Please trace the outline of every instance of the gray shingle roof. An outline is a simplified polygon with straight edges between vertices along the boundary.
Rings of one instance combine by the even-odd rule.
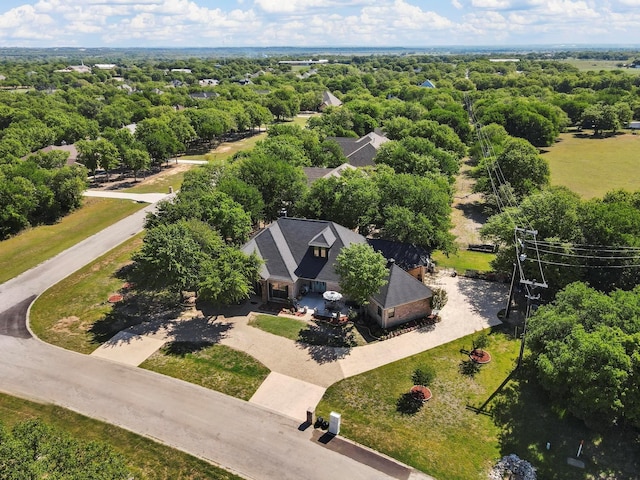
[[[429,288],[406,272],[396,264],[391,265],[387,284],[382,287],[378,293],[372,296],[375,301],[382,306],[383,309],[391,308],[421,300],[432,297],[433,293]]]
[[[261,274],[266,278],[295,281],[299,278],[303,278],[328,282],[338,282],[339,278],[334,268],[336,258],[341,249],[354,243],[364,243],[367,239],[360,235],[332,222],[320,220],[314,220],[287,217],[279,219],[257,235],[243,247],[243,251],[250,253],[256,252],[266,262]],[[327,246],[331,243],[327,258],[314,257],[312,243],[321,243],[321,239]]]
[[[418,266],[427,266],[431,263],[430,256],[430,252],[422,247],[412,244],[382,239],[368,239],[368,243],[377,251],[381,253],[386,259],[393,259],[397,265],[406,270],[414,268]]]

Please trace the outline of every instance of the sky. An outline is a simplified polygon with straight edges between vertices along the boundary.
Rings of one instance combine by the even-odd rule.
[[[252,46],[337,47],[389,47],[559,45],[640,45],[640,0],[295,0],[1,0],[0,5],[0,47],[241,47]]]

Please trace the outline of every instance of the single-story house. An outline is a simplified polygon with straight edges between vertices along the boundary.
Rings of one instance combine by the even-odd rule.
[[[256,291],[263,301],[280,301],[285,302],[306,292],[322,293],[328,290],[340,291],[339,277],[334,267],[338,255],[343,248],[356,243],[367,243],[367,238],[331,221],[282,217],[254,236],[242,249],[247,254],[255,253],[264,261]],[[430,305],[432,294],[431,290],[391,261],[387,283],[370,300],[368,312],[385,328],[429,315],[431,311]]]

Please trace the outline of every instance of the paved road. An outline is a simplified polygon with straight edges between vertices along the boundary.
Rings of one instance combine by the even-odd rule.
[[[421,474],[368,450],[356,448],[331,448],[332,442],[325,446],[313,438],[313,429],[299,431],[297,422],[254,405],[178,380],[133,367],[60,349],[31,338],[24,326],[27,310],[36,295],[141,230],[144,217],[151,206],[119,222],[33,269],[0,286],[0,388],[3,392],[45,402],[50,402],[157,439],[167,444],[213,462],[251,479],[307,479],[344,478],[354,479],[427,478]],[[344,445],[343,439],[333,445]]]

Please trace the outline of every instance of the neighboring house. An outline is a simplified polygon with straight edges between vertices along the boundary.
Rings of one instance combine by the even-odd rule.
[[[310,167],[303,167],[304,173],[307,179],[307,184],[310,185],[314,183],[317,179],[323,178],[336,177],[340,176],[345,169],[356,168],[351,165],[347,163],[346,163],[334,168]]]
[[[428,79],[424,81],[420,86],[427,88],[432,88],[432,89],[436,88],[434,83]]]
[[[433,272],[435,266],[430,256],[430,252],[422,247],[412,244],[383,239],[368,239],[368,243],[377,251],[389,260],[393,259],[395,264],[417,279],[421,281],[425,278],[426,273]]]
[[[322,101],[320,107],[320,111],[321,111],[330,106],[337,107],[342,106],[343,103],[335,96],[329,91],[324,91],[322,97]]]
[[[215,98],[219,96],[220,95],[215,92],[197,92],[193,93],[190,93],[189,96],[194,99],[199,100],[203,100],[208,99]]]
[[[102,70],[110,70],[116,68],[117,65],[115,64],[96,64],[93,66],[97,69]]]
[[[339,277],[334,267],[338,255],[343,248],[355,243],[367,243],[367,238],[333,222],[327,221],[282,217],[253,237],[242,249],[247,254],[256,253],[264,262],[260,272],[260,280],[256,292],[265,301],[286,301],[299,295],[303,292],[311,292],[322,293],[328,290],[339,290]],[[390,272],[387,284],[372,298],[368,311],[385,328],[428,315],[431,311],[430,304],[432,293],[430,289],[403,270],[394,263],[390,263]]]
[[[381,145],[390,140],[379,132],[375,131],[368,134],[358,139],[346,137],[327,137],[327,139],[336,141],[339,145],[349,164],[355,167],[374,166],[374,159],[377,152]]]
[[[74,143],[69,145],[51,145],[38,150],[38,152],[47,153],[56,150],[64,151],[69,153],[66,163],[66,165],[71,166],[77,162],[78,154],[77,148],[76,148]],[[33,154],[30,154],[22,158],[24,159],[28,157]]]
[[[60,70],[55,70],[55,72],[62,73],[70,73],[74,72],[79,73],[91,73],[91,67],[87,66],[86,67],[83,63],[80,65],[72,65]]]
[[[199,85],[202,86],[215,86],[219,85],[219,80],[215,79],[203,79],[199,80]]]
[[[183,68],[175,68],[171,69],[172,74],[173,73],[182,73],[191,74],[192,72],[192,70],[191,69]]]

